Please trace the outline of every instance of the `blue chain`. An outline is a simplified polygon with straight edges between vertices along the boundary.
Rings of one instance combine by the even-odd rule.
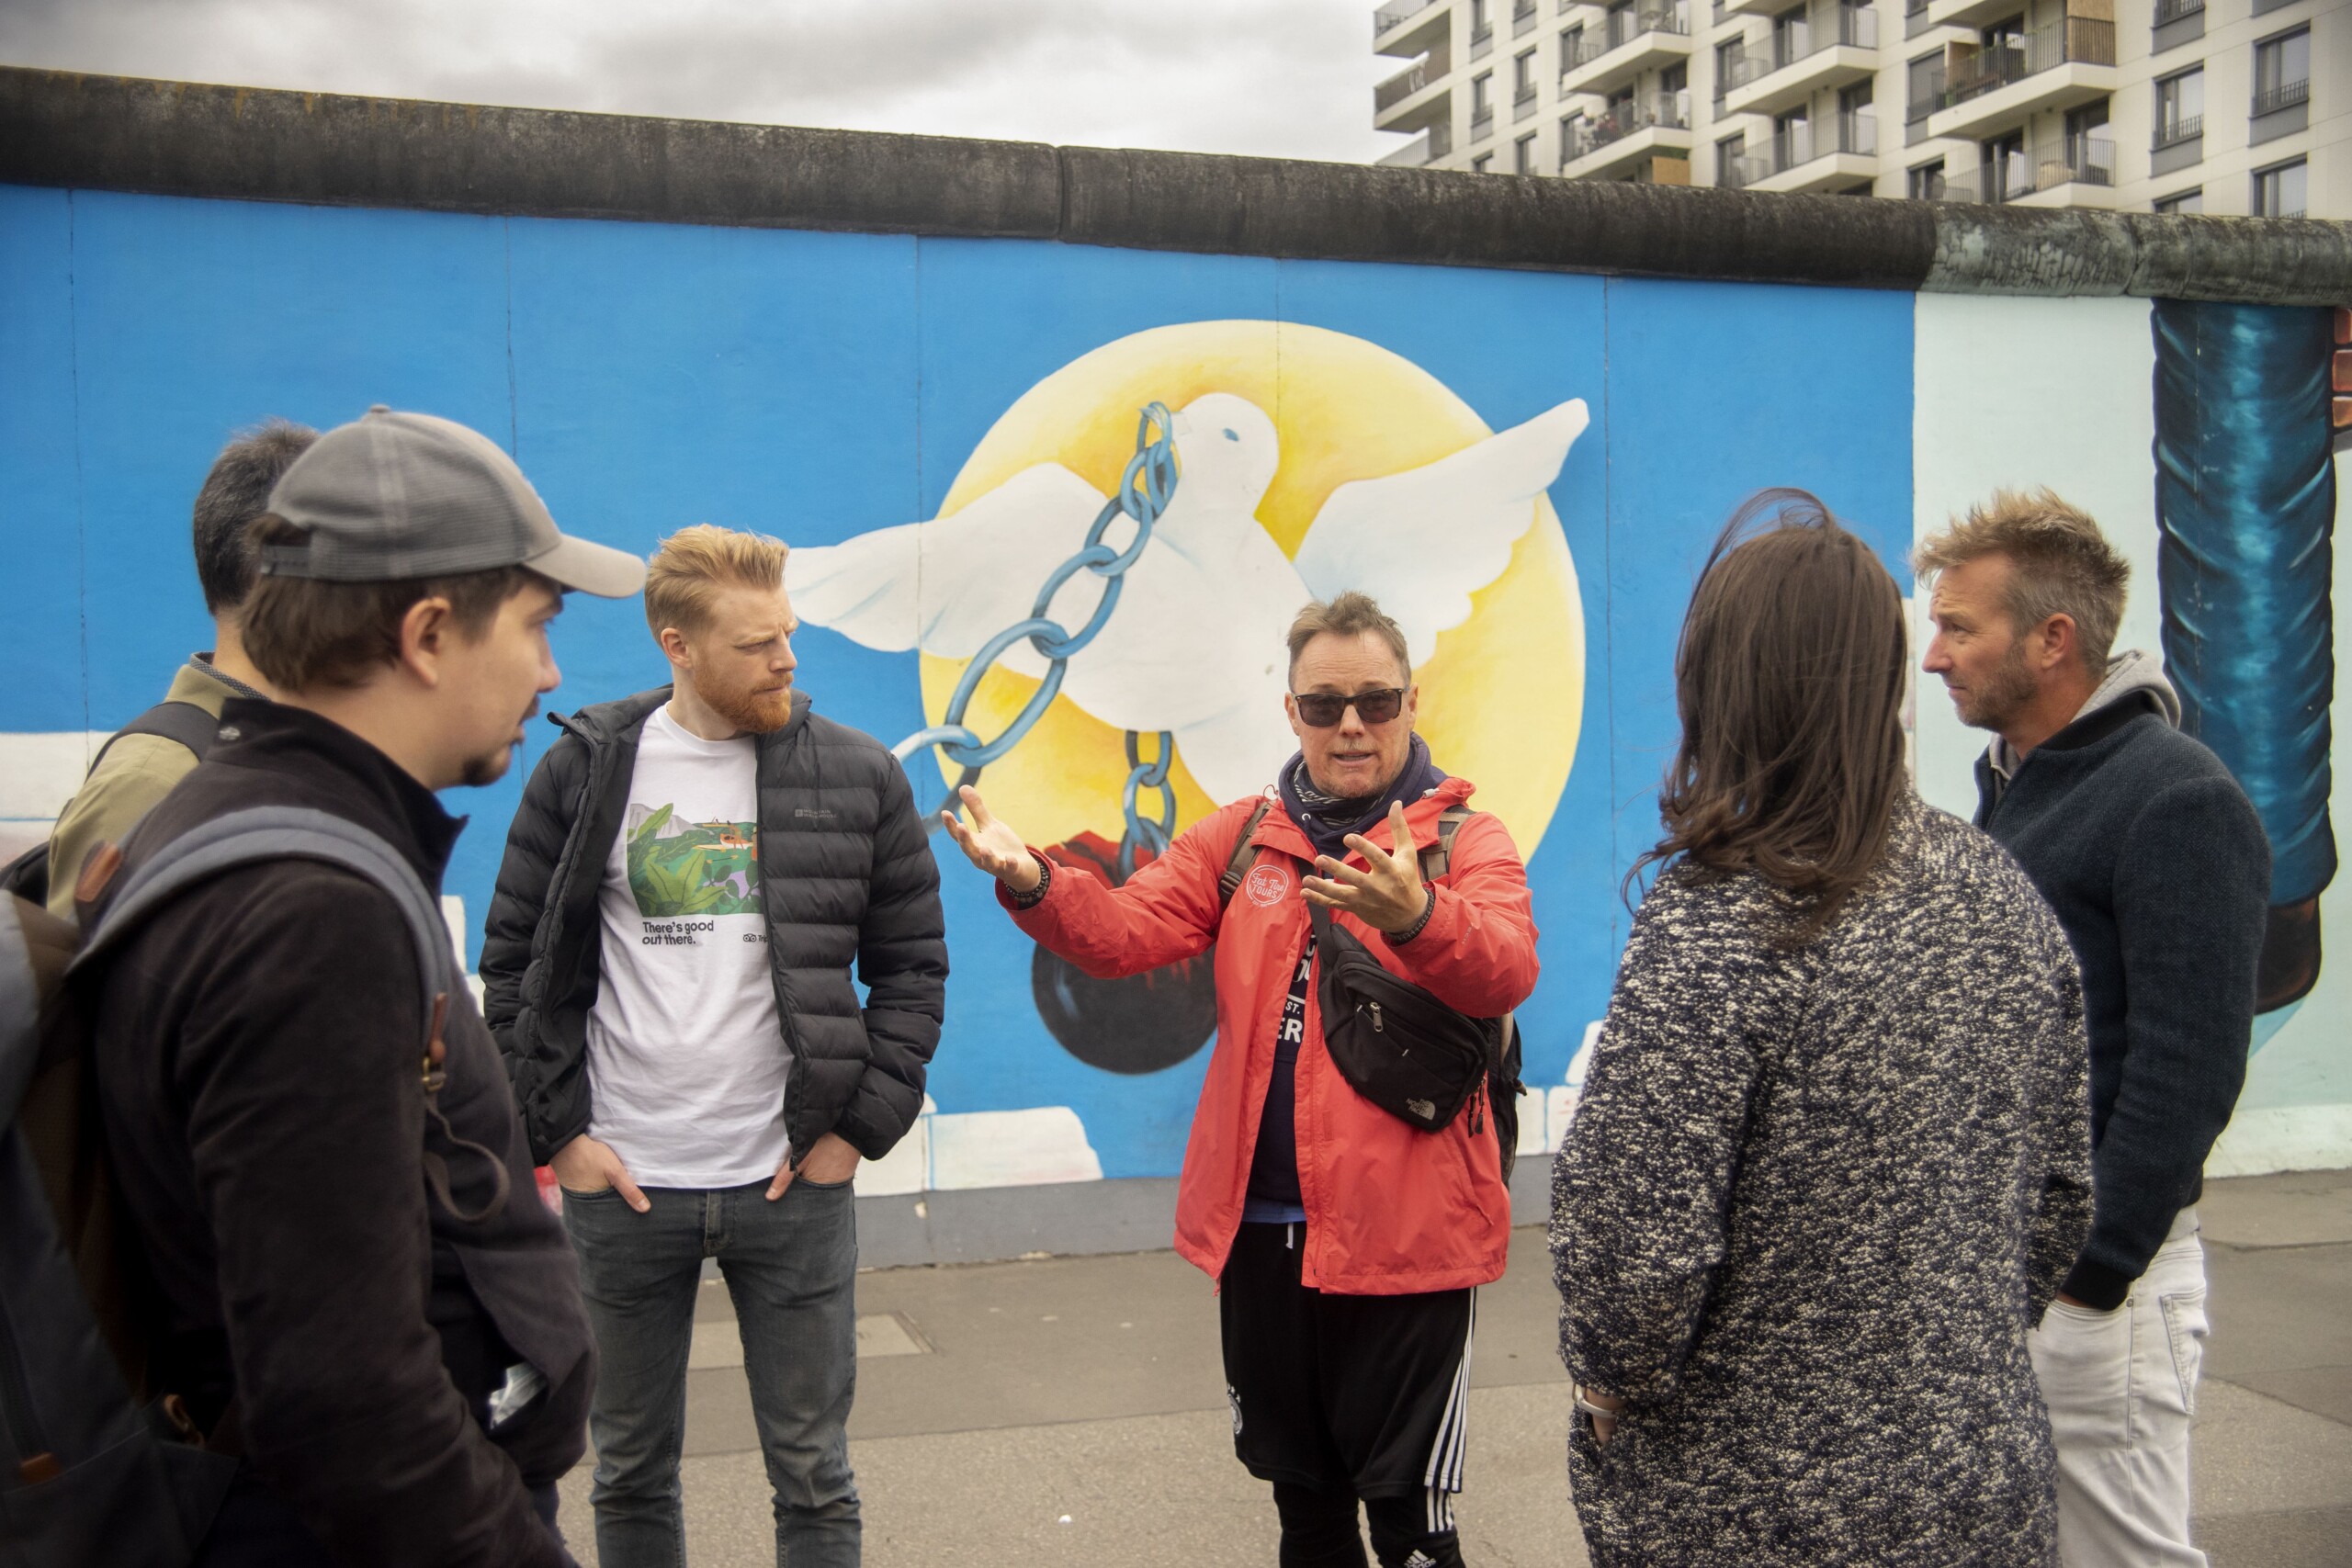
[[[1029,615],[990,637],[967,664],[950,698],[942,723],[918,730],[891,750],[900,761],[933,747],[963,771],[942,802],[942,811],[957,807],[960,788],[977,782],[984,767],[1006,754],[1030,732],[1060,691],[1069,660],[1095,640],[1118,604],[1125,573],[1140,557],[1173,495],[1180,477],[1169,409],[1156,400],[1140,411],[1136,446],[1116,492],[1097,515],[1081,548],[1055,568],[1035,597]],[[1122,797],[1125,826],[1120,851],[1121,875],[1132,874],[1140,846],[1164,852],[1174,831],[1176,803],[1168,774],[1173,760],[1173,734],[1161,730],[1155,761],[1141,761],[1138,732],[1127,731],[1125,744],[1130,771]],[[999,736],[986,741],[964,721],[978,683],[1006,650],[1025,638],[1050,663],[1037,691]],[[1103,592],[1089,620],[1074,634],[1046,614],[1057,592],[1082,570],[1104,579]],[[1124,513],[1136,523],[1135,537],[1123,551],[1102,543],[1110,524]],[[1157,822],[1139,816],[1139,793],[1149,788],[1162,797]],[[941,826],[938,812],[926,818],[930,829]]]

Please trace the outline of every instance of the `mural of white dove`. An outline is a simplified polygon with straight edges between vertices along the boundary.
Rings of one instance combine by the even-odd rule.
[[[1261,791],[1296,746],[1280,715],[1287,681],[1284,631],[1302,604],[1351,589],[1372,594],[1403,628],[1416,667],[1432,655],[1438,635],[1469,618],[1472,593],[1499,577],[1589,416],[1577,399],[1416,469],[1339,485],[1325,501],[1295,558],[1286,558],[1255,515],[1281,460],[1276,427],[1259,405],[1235,394],[1206,393],[1172,417],[1181,478],[1101,635],[1070,659],[1060,695],[1115,729],[1172,732],[1184,764],[1212,798],[1225,802]],[[1058,463],[1024,469],[948,516],[871,531],[835,546],[796,547],[787,558],[786,587],[798,618],[875,649],[968,660],[991,637],[1028,615],[1047,574],[1080,548],[1107,497]],[[1058,591],[1046,614],[1075,632],[1091,615],[1104,588],[1102,578],[1080,571]],[[1000,658],[1006,669],[1041,679],[1047,664],[1024,639]],[[1117,517],[1102,542],[1121,550],[1134,540],[1134,521]]]

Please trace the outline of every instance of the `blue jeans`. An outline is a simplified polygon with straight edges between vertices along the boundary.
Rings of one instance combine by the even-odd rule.
[[[650,1212],[637,1214],[615,1192],[563,1195],[564,1221],[580,1259],[582,1289],[601,1357],[590,1422],[597,1459],[592,1495],[602,1568],[679,1568],[685,1561],[679,1472],[694,1312],[704,1258],[717,1258],[734,1303],[753,1410],[772,1489],[779,1568],[856,1568],[862,1549],[859,1503],[848,1461],[845,1427],[854,1395],[855,1229],[851,1184],[826,1186],[799,1179],[771,1203],[763,1182],[711,1190],[645,1188]]]

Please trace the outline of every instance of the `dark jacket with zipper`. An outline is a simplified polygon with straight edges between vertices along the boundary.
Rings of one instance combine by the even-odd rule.
[[[2233,1112],[2245,1073],[2270,878],[2270,849],[2257,816],[2240,785],[2209,748],[2173,728],[2155,695],[2135,692],[2080,716],[2024,757],[2006,784],[1987,758],[1977,762],[1980,805],[1975,821],[2012,853],[2057,916],[2081,968],[2087,1016],[2096,1216],[2091,1235],[2062,1289],[2101,1311],[2120,1305],[2182,1211],[2199,1198],[2203,1163]]]
[[[414,938],[392,897],[356,873],[293,857],[236,867],[193,887],[150,916],[93,975],[95,1069],[109,1156],[155,1298],[154,1381],[210,1431],[230,1405],[260,1489],[293,1513],[339,1563],[550,1565],[567,1562],[525,1490],[554,1483],[580,1458],[595,1360],[574,1258],[555,1215],[541,1201],[497,1053],[469,994],[451,996],[440,1110],[459,1135],[503,1157],[511,1193],[498,1212],[468,1224],[429,1196],[422,1158],[430,1146],[447,1158],[459,1207],[473,1211],[494,1193],[494,1176],[429,1133],[420,1074],[427,1031]],[[320,716],[258,700],[231,700],[211,752],[129,836],[116,889],[164,842],[226,813],[260,805],[317,808],[361,825],[390,843],[435,894],[463,821],[368,742]],[[550,1387],[492,1437],[483,1428],[489,1398],[516,1360],[536,1365]]]
[[[792,1056],[785,1097],[787,1132],[797,1160],[827,1132],[837,1133],[868,1159],[885,1156],[922,1112],[926,1068],[941,1032],[947,964],[937,868],[903,768],[870,736],[811,714],[807,694],[795,693],[789,720],[757,741],[758,844],[763,908],[778,1018]],[[669,686],[549,718],[566,732],[536,768],[513,822],[489,915],[481,964],[489,1023],[500,1042],[536,1156],[543,1162],[590,1126],[591,1095],[585,1063],[587,1017],[598,996],[601,973],[600,886],[626,811],[642,725],[673,694]],[[868,992],[861,1006],[852,969]]]

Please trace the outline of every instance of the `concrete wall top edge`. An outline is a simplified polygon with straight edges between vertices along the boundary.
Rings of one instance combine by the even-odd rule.
[[[2140,296],[2304,304],[2352,303],[2352,225],[2315,220],[2219,219],[1999,208],[1473,175],[1439,171],[673,119],[243,88],[0,66],[0,182],[254,200],[740,226],[1031,239],[1155,250],[1953,292]]]

